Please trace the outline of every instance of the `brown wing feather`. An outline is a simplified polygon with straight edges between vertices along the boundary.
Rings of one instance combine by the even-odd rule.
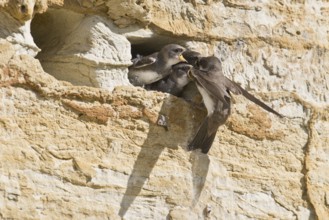
[[[236,83],[232,81],[227,78],[226,79],[226,84],[228,89],[235,94],[241,94],[248,99],[261,107],[267,111],[272,113],[280,117],[284,117],[279,113],[277,112],[260,100],[255,97]]]
[[[158,52],[152,54],[151,55],[145,56],[138,56],[138,57],[133,59],[132,62],[133,62],[132,66],[129,67],[132,68],[141,68],[152,64],[156,62],[157,58]]]
[[[205,72],[195,69],[193,69],[192,74],[198,84],[203,87],[206,91],[214,97],[220,100],[224,103],[227,103],[225,99],[225,96],[229,97],[229,95],[225,89],[225,88],[221,82],[221,79],[225,79],[219,74],[214,72],[208,71],[210,72]]]

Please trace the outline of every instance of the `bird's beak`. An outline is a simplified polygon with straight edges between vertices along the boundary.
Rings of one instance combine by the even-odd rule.
[[[179,60],[183,62],[187,62],[185,58],[184,58],[182,54],[180,55],[179,56]]]

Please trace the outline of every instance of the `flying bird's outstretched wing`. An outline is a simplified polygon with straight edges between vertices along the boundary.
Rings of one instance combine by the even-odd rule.
[[[221,81],[225,78],[219,74],[212,72],[205,72],[194,68],[191,72],[192,76],[197,84],[198,84],[204,89],[212,96],[217,99],[222,101],[223,103],[227,103],[225,96],[230,97],[225,87],[221,86],[222,85]]]
[[[207,153],[209,150],[214,140],[216,132],[219,126],[225,123],[230,114],[231,104],[230,93],[242,95],[264,109],[280,117],[283,116],[252,95],[240,86],[223,75],[222,70],[221,63],[219,59],[215,57],[198,57],[193,69],[190,73],[190,77],[195,81],[197,87],[203,98],[203,101],[207,109],[208,114],[201,124],[195,136],[188,146],[189,150],[200,148],[203,153]]]
[[[255,97],[236,83],[226,78],[225,80],[225,84],[228,90],[233,93],[239,95],[241,94],[242,95],[248,99],[261,107],[267,111],[272,113],[280,117],[284,117],[279,113],[277,112],[273,109],[260,100]]]

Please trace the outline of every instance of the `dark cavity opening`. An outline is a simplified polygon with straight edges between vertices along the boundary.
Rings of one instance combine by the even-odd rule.
[[[180,44],[178,45],[185,46],[186,41],[171,37],[167,36],[155,35],[151,38],[139,39],[137,42],[131,39],[127,39],[131,42],[131,50],[132,58],[134,58],[138,55],[146,56],[159,51],[163,47],[168,44]]]

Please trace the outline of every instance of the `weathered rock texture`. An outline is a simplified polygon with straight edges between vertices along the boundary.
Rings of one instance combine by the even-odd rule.
[[[116,34],[111,31],[114,27],[111,22],[99,16],[91,15],[85,15],[65,10],[52,10],[40,16],[36,17],[32,27],[32,31],[38,45],[43,49],[37,56],[43,64],[43,68],[59,79],[69,81],[77,85],[84,85],[112,89],[117,85],[129,84],[127,77],[128,70],[127,67],[131,64],[130,43],[123,35]]]
[[[239,219],[329,219],[329,50],[329,4],[325,1],[182,1],[54,1],[0,1],[0,219]],[[232,114],[225,126],[221,126],[208,156],[195,152],[187,152],[185,148],[206,112],[174,96],[128,86],[127,69],[132,55],[149,53],[172,41],[208,55],[214,54],[222,59],[225,74],[268,103],[287,117],[279,119],[240,97],[235,97]],[[157,119],[166,117],[167,127],[160,126]]]

